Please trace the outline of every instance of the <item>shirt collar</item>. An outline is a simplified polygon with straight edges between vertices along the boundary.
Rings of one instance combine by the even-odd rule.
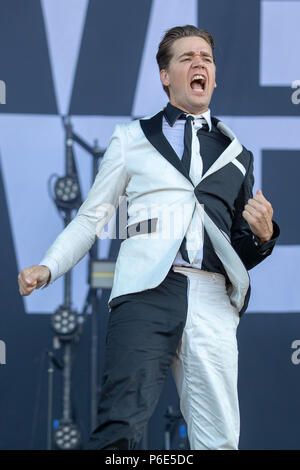
[[[164,109],[164,115],[168,123],[172,128],[174,124],[182,114],[187,115],[185,114],[192,115],[195,119],[196,120],[200,120],[204,118],[208,125],[209,129],[210,132],[212,127],[210,109],[209,109],[205,112],[199,115],[195,115],[188,113],[185,112],[179,108],[176,107],[169,102],[165,108]]]

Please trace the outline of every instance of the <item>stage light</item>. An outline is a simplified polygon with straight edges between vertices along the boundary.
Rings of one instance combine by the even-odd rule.
[[[78,327],[78,316],[76,312],[69,309],[61,305],[52,316],[51,319],[51,323],[52,327],[57,334],[62,337],[69,337],[73,335],[76,331]]]
[[[76,204],[80,195],[80,189],[78,181],[74,177],[70,176],[65,176],[57,179],[54,188],[56,203],[59,206],[63,205],[63,207],[67,204],[71,205]]]
[[[74,450],[79,448],[81,441],[81,437],[79,429],[74,423],[70,422],[61,422],[57,428],[54,433],[54,441],[57,448],[61,450]]]

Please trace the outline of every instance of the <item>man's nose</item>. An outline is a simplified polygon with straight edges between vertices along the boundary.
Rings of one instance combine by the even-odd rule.
[[[200,67],[204,65],[204,62],[202,58],[198,56],[194,57],[192,65],[194,66],[192,67]]]

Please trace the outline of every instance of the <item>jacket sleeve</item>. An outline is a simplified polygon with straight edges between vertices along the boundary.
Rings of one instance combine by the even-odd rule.
[[[273,236],[269,241],[260,246],[258,237],[254,235],[249,226],[249,225],[242,215],[245,205],[253,195],[254,176],[253,171],[253,155],[250,151],[250,163],[242,186],[235,202],[235,214],[232,225],[231,234],[231,239],[232,245],[248,270],[252,268],[258,264],[271,254],[280,233],[277,223],[273,221]]]
[[[124,151],[121,135],[121,126],[117,125],[101,162],[98,173],[86,199],[80,207],[75,217],[60,234],[46,253],[40,264],[48,266],[51,272],[50,284],[68,271],[78,263],[90,249],[98,236],[114,214],[119,204],[119,198],[125,194],[126,189],[129,179],[125,166]]]

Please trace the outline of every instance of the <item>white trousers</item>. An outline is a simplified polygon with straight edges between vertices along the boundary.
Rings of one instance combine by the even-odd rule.
[[[172,269],[187,276],[188,282],[188,307],[187,318],[181,341],[172,365],[172,370],[180,399],[180,408],[187,425],[187,429],[191,450],[238,450],[240,420],[237,388],[238,368],[238,354],[236,332],[239,321],[238,311],[231,305],[226,289],[224,276],[203,271],[193,268],[176,266]]]

